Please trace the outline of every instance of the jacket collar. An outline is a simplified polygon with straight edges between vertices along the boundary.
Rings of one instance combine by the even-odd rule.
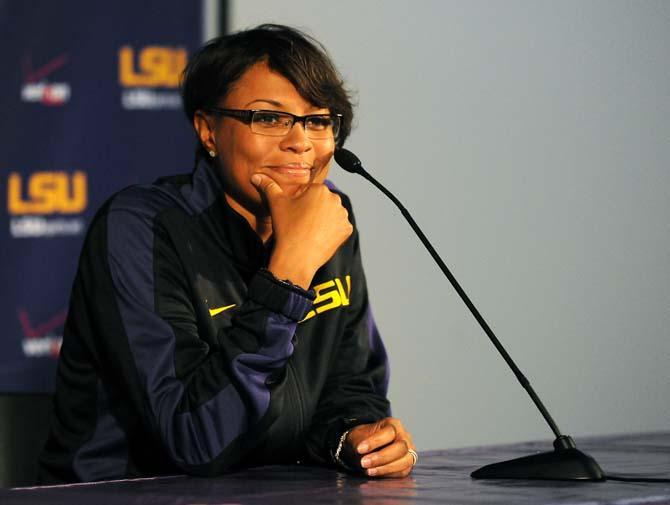
[[[274,241],[272,237],[264,244],[245,218],[232,208],[225,197],[225,186],[217,164],[209,160],[201,159],[198,163],[193,173],[192,185],[194,195],[199,195],[195,198],[204,202],[211,202],[207,207],[211,206],[211,210],[213,232],[221,238],[221,245],[230,255],[239,267],[255,271],[259,268],[267,266]]]

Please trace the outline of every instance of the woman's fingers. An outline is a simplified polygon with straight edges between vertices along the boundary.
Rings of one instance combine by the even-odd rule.
[[[355,450],[359,458],[356,463],[360,465],[367,475],[371,477],[398,478],[405,477],[411,473],[415,461],[409,450],[416,450],[411,436],[405,429],[401,421],[394,418],[385,418],[374,423],[361,425],[351,430],[348,440],[351,448]],[[355,453],[350,454],[356,459]]]
[[[385,458],[381,458],[373,464],[377,465],[365,469],[367,475],[377,477],[403,477],[409,474],[413,466],[414,460],[410,453],[406,449],[407,445],[403,442],[398,442],[392,445],[405,448],[403,455],[390,461]],[[383,465],[384,461],[389,461],[384,464]]]
[[[397,435],[395,427],[391,424],[386,424],[358,444],[357,451],[361,454],[366,454],[372,451],[374,451],[389,444],[395,440]]]
[[[382,466],[388,464],[405,456],[408,452],[409,446],[405,441],[399,440],[377,451],[368,454],[361,459],[361,466],[364,468],[370,468]]]

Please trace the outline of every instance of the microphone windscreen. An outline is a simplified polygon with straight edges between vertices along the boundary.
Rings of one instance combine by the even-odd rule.
[[[361,168],[361,162],[355,154],[348,150],[343,148],[336,148],[334,155],[335,161],[345,170],[352,173],[359,173]]]

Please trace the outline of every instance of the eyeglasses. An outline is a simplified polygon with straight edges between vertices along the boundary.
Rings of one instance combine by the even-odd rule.
[[[308,138],[318,140],[333,138],[335,141],[339,133],[342,114],[316,114],[299,116],[286,112],[266,110],[249,110],[227,109],[213,107],[205,110],[218,115],[235,118],[249,125],[252,132],[258,134],[272,136],[284,136],[288,134],[296,122],[302,124]]]

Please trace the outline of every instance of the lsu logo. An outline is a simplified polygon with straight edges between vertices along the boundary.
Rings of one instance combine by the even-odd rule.
[[[77,214],[85,210],[88,202],[87,178],[84,172],[78,171],[70,176],[64,172],[44,172],[33,173],[28,179],[26,185],[26,195],[24,196],[24,186],[22,175],[18,173],[10,173],[8,180],[8,211],[10,215],[34,215],[63,214]]]
[[[181,47],[173,48],[161,46],[147,46],[140,50],[136,60],[134,50],[129,46],[123,46],[119,51],[119,83],[125,87],[159,87],[174,88],[178,87],[180,75],[187,62],[187,50]]]
[[[321,313],[340,307],[347,306],[350,304],[351,285],[351,279],[348,274],[342,283],[342,279],[336,278],[312,287],[317,295],[313,303],[314,307],[301,322],[306,321]]]

